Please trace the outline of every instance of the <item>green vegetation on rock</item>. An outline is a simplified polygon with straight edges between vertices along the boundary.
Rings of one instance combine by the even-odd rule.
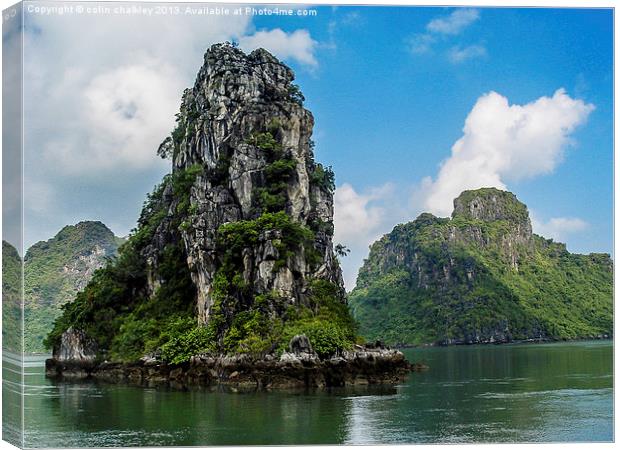
[[[267,164],[264,169],[265,182],[263,186],[255,188],[254,195],[258,212],[275,212],[284,210],[286,208],[287,196],[287,191],[290,179],[296,174],[296,161],[290,153],[285,151],[282,146],[276,139],[277,132],[280,125],[278,121],[273,121],[268,125],[269,131],[255,134],[248,140],[249,144],[257,147],[265,157]]]
[[[189,190],[199,171],[195,165],[165,178],[147,198],[138,222],[138,226],[130,235],[128,241],[119,248],[117,257],[95,273],[91,281],[73,302],[64,305],[62,316],[58,318],[44,343],[50,349],[59,342],[61,334],[70,327],[83,330],[98,343],[103,358],[124,361],[131,361],[158,349],[176,335],[192,328],[195,324],[194,314],[195,290],[185,260],[185,252],[180,242],[172,242],[162,247],[156,273],[151,275],[160,279],[158,288],[150,295],[146,288],[148,275],[146,260],[140,255],[152,242],[158,231],[165,223],[173,231],[181,225],[182,217],[179,213],[186,213],[189,204]],[[169,188],[178,200],[174,215],[169,216],[169,206],[163,196]]]
[[[3,349],[18,353],[22,353],[22,316],[21,312],[22,292],[22,271],[23,269],[22,260],[17,250],[12,245],[3,240],[2,245],[2,335],[3,339],[2,343]]]
[[[24,270],[25,314],[24,347],[26,352],[44,352],[43,340],[51,328],[54,321],[59,315],[62,305],[73,300],[78,292],[84,288],[96,270],[104,265],[108,258],[114,257],[123,240],[117,237],[101,222],[87,221],[65,227],[51,239],[39,242],[30,247],[26,253]]]
[[[504,342],[527,339],[569,339],[611,336],[613,323],[613,271],[611,258],[605,254],[582,255],[569,253],[563,244],[532,234],[527,208],[510,193],[492,189],[463,192],[455,202],[455,210],[451,219],[437,218],[427,213],[420,215],[415,221],[400,225],[371,246],[370,254],[359,273],[356,286],[349,298],[354,315],[360,324],[360,331],[367,339],[381,339],[392,344]]]

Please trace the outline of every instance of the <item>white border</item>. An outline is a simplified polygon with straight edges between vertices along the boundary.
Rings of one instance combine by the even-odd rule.
[[[220,0],[212,3],[233,3],[325,5],[375,5],[386,6],[393,5],[416,6],[465,6],[488,7],[540,7],[563,8],[615,8],[615,2],[610,0],[592,0],[588,1],[566,0],[544,0],[540,1],[526,0],[497,0],[493,1],[485,0],[470,1],[466,0],[451,0],[447,1],[429,0],[422,1],[408,0],[375,0],[371,2],[356,0],[339,0],[335,1],[323,0],[304,1],[294,0],[270,0],[266,1],[256,0]],[[397,448],[410,449],[421,449],[450,448],[462,450],[491,449],[522,449],[535,447],[537,449],[560,449],[564,450],[579,449],[608,449],[615,448],[615,444],[593,444],[565,443],[563,444],[506,444],[434,445],[364,446],[364,448],[375,450],[388,450]],[[615,87],[618,79],[615,64],[619,41],[616,31],[617,18],[614,10],[614,256],[619,254],[615,236],[618,230],[618,211],[619,201],[615,193],[615,187],[618,186],[619,176],[616,170],[616,161],[615,154],[617,130],[616,116],[617,96]],[[618,421],[616,415],[620,402],[615,392],[616,378],[619,367],[616,355],[616,340],[614,337],[614,439],[618,434]],[[10,0],[0,0],[0,11],[18,2]],[[619,285],[618,271],[614,272],[614,293],[616,293]],[[6,442],[0,440],[0,450],[16,448]],[[309,448],[313,446],[281,446],[282,449],[290,449]],[[618,329],[618,315],[614,315],[614,323],[616,334]],[[182,0],[167,0],[166,3],[190,3]],[[2,49],[0,44],[0,74],[2,71]],[[140,0],[147,3],[165,3],[156,0]],[[232,449],[240,449],[245,447],[233,446],[219,448]],[[340,446],[321,446],[321,448],[337,448]],[[617,302],[614,302],[614,311],[617,311]],[[94,2],[98,0],[81,0],[85,2]],[[0,134],[2,131],[2,123],[0,119]],[[0,174],[1,172],[1,157],[0,159]],[[194,448],[208,448],[206,447],[190,447]],[[252,447],[256,448],[269,448],[267,447]]]

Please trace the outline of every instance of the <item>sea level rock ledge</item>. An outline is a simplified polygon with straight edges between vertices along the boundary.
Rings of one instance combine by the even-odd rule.
[[[352,349],[322,360],[313,349],[307,337],[303,335],[295,336],[291,341],[288,349],[279,356],[267,355],[259,357],[246,354],[213,356],[208,354],[195,355],[189,362],[175,365],[162,362],[154,355],[146,356],[134,363],[98,362],[94,359],[94,351],[90,342],[84,341],[82,346],[76,343],[77,339],[84,338],[84,334],[71,330],[65,342],[71,342],[72,359],[63,357],[69,351],[61,346],[54,352],[54,357],[46,361],[46,375],[51,378],[70,380],[92,380],[116,383],[125,383],[149,386],[166,386],[175,387],[224,385],[233,387],[262,389],[281,388],[323,388],[361,385],[394,384],[403,381],[410,372],[426,369],[422,364],[409,364],[401,351],[385,347],[381,343],[357,345]],[[76,353],[76,346],[81,348]]]

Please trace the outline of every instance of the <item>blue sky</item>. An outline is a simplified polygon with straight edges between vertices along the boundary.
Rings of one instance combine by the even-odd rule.
[[[84,17],[26,14],[26,98],[26,122],[27,179],[26,245],[53,236],[64,224],[86,219],[102,220],[121,236],[134,226],[144,196],[169,168],[154,156],[156,148],[170,130],[181,90],[192,83],[205,47],[214,42],[235,38],[246,51],[263,45],[294,68],[315,120],[316,159],[334,167],[337,176],[336,213],[336,239],[353,250],[343,263],[347,285],[350,289],[370,243],[400,222],[412,220],[423,210],[448,215],[451,199],[459,189],[491,184],[511,190],[531,209],[535,232],[566,242],[571,252],[612,251],[613,227],[612,57],[613,19],[611,10],[382,7],[343,7],[318,7],[316,17],[244,17],[240,18],[168,17],[164,19],[109,16]],[[114,117],[109,108],[120,102],[134,102],[143,113],[139,123],[125,123]]]
[[[388,183],[393,183],[396,193],[374,203],[398,221],[411,219],[424,208],[419,205],[404,205],[422,178],[436,175],[441,161],[449,157],[452,145],[461,137],[465,119],[480,96],[492,90],[505,96],[511,104],[528,104],[563,87],[569,96],[595,106],[585,121],[569,135],[573,142],[564,147],[564,158],[550,173],[505,183],[526,204],[540,224],[534,228],[568,243],[568,248],[575,252],[612,251],[613,223],[612,210],[613,176],[612,13],[607,10],[479,9],[479,18],[457,34],[439,39],[427,53],[416,53],[407,48],[408,38],[426,31],[426,25],[434,19],[449,16],[455,9],[433,8],[368,8],[340,8],[332,12],[334,21],[347,21],[330,36],[328,27],[318,25],[313,35],[324,41],[334,40],[336,49],[319,52],[319,69],[314,73],[298,70],[298,79],[308,99],[307,104],[317,119],[317,157],[332,164],[336,172],[338,184],[349,183],[361,194]],[[475,46],[485,49],[484,54],[456,63],[447,56],[453,47]],[[403,213],[390,213],[395,202],[402,202]],[[379,233],[388,231],[389,226],[379,226]],[[347,20],[352,14],[360,18],[354,21]],[[577,219],[568,222],[554,219]]]

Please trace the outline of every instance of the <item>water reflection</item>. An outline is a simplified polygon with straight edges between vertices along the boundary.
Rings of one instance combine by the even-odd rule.
[[[26,372],[26,446],[39,446],[121,446],[259,444],[367,444],[449,442],[608,441],[612,439],[612,347],[610,342],[565,344],[408,350],[410,359],[425,361],[431,368],[428,372],[413,374],[406,383],[395,387],[344,389],[329,391],[291,391],[231,393],[218,389],[192,389],[186,391],[91,383],[73,383],[53,382],[43,377],[42,367],[27,367]],[[19,385],[19,377],[5,364],[6,386]],[[19,389],[13,389],[13,396],[18,396]]]
[[[2,433],[2,439],[17,445],[22,444],[22,416],[21,389],[22,385],[21,380],[21,370],[19,365],[15,365],[13,361],[9,362],[5,359],[3,363],[2,404],[2,418],[3,422]]]
[[[398,389],[397,399],[394,403],[376,401],[371,397],[354,401],[351,411],[350,428],[347,443],[422,442],[502,442],[611,441],[613,436],[612,346],[610,342],[581,342],[559,344],[468,347],[408,350],[409,359],[425,361],[431,369],[414,377]]]

